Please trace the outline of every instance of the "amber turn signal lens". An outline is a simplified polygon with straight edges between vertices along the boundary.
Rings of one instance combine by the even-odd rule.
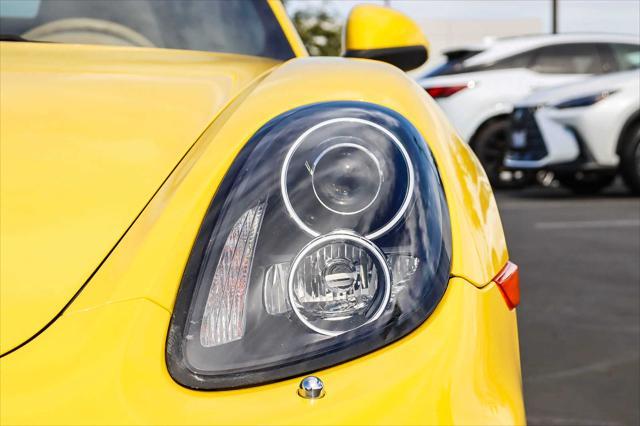
[[[501,291],[509,308],[509,309],[513,309],[520,304],[519,274],[519,270],[518,266],[510,261],[509,261],[493,280],[497,284]]]

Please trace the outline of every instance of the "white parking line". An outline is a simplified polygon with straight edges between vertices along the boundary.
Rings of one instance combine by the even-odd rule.
[[[610,228],[633,227],[640,227],[640,219],[621,219],[619,220],[605,220],[583,221],[546,222],[539,222],[534,225],[536,229],[566,229],[589,228]]]

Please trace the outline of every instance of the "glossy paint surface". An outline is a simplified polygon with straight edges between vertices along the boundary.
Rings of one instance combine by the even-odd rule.
[[[492,280],[509,259],[499,216],[488,181],[470,150],[457,137],[429,96],[398,69],[379,62],[333,58],[301,58],[284,63],[240,92],[218,117],[208,111],[211,124],[192,147],[181,146],[187,153],[166,180],[155,195],[85,287],[60,318],[30,343],[0,360],[1,388],[0,422],[4,424],[55,423],[59,424],[208,423],[362,423],[520,424],[524,422],[515,311],[510,311]],[[397,111],[415,125],[430,146],[444,186],[451,217],[453,247],[452,276],[447,293],[431,317],[415,331],[394,344],[344,364],[316,372],[326,384],[327,396],[313,403],[296,396],[299,378],[236,391],[200,392],[185,389],[171,380],[164,361],[167,327],[185,265],[203,217],[218,186],[244,143],[267,121],[296,107],[320,102],[355,100],[375,103]],[[118,74],[101,80],[94,90],[117,91],[122,77],[130,74],[124,57],[125,65]],[[51,201],[52,208],[69,209],[70,220],[79,214],[82,198],[61,198]],[[172,132],[176,121],[163,117],[147,129],[159,138]],[[77,108],[77,122],[93,124],[85,132],[98,132],[93,110]],[[53,249],[60,252],[73,249],[69,239],[59,236]],[[139,99],[155,112],[158,97],[149,94]],[[56,94],[56,84],[48,80],[39,90]],[[198,117],[203,104],[193,102],[188,108]],[[200,134],[207,124],[194,122],[191,131]],[[28,166],[30,159],[25,157],[13,166]],[[163,54],[184,58],[185,53],[176,51]],[[186,74],[185,85],[199,78]],[[381,383],[371,386],[370,378],[381,378]],[[131,185],[124,175],[118,186]],[[73,52],[78,47],[55,47]],[[156,80],[148,75],[139,81]]]
[[[345,46],[347,50],[361,50],[393,48],[412,46],[425,46],[428,51],[429,44],[418,25],[404,14],[391,8],[368,4],[354,6],[349,16],[345,34]]]
[[[430,147],[442,178],[452,221],[452,275],[462,277],[479,287],[488,284],[507,262],[508,255],[498,212],[489,183],[472,153],[455,135],[429,97],[400,71],[384,63],[333,58],[308,58],[291,61],[281,66],[241,94],[208,128],[171,175],[92,280],[69,309],[82,309],[109,301],[147,297],[169,310],[173,307],[182,272],[206,210],[214,195],[217,187],[244,143],[263,125],[274,117],[302,105],[327,101],[361,99],[391,108],[408,118],[423,135]],[[316,89],[310,91],[306,83],[309,76],[316,80]],[[341,79],[333,76],[340,69]],[[385,83],[389,90],[378,90]],[[368,75],[367,81],[363,81],[362,75]],[[274,174],[280,169],[274,164]]]
[[[239,56],[168,50],[16,43],[3,43],[1,49],[0,133],[1,147],[1,295],[0,299],[1,353],[6,352],[30,337],[55,316],[86,280],[129,226],[176,164],[220,110],[247,83],[278,62]]]
[[[176,384],[167,373],[164,361],[164,339],[171,312],[147,300],[130,300],[65,315],[36,341],[1,361],[2,424],[86,424],[89,418],[92,424],[470,424],[515,425],[525,423],[520,391],[520,376],[515,312],[508,310],[497,287],[493,284],[480,290],[460,279],[453,279],[443,301],[434,314],[414,333],[391,345],[350,362],[314,373],[324,381],[326,394],[321,400],[305,400],[296,394],[300,377],[263,386],[232,391],[205,392],[189,390]]]

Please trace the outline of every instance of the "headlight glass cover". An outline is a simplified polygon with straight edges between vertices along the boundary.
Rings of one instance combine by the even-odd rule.
[[[560,109],[574,108],[583,107],[587,107],[595,104],[607,98],[616,92],[615,90],[606,90],[587,96],[580,97],[561,102],[555,105],[555,108]]]
[[[262,127],[244,147],[218,189],[194,244],[176,301],[167,340],[167,364],[172,377],[182,385],[196,389],[227,389],[259,384],[299,375],[340,363],[389,344],[413,330],[429,316],[445,292],[450,270],[451,246],[449,216],[441,181],[428,147],[416,129],[403,116],[379,106],[360,102],[333,102],[302,107],[279,116]]]

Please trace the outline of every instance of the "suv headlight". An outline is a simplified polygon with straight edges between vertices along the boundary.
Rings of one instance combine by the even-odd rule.
[[[241,387],[298,375],[346,361],[397,340],[423,322],[434,309],[446,289],[450,267],[450,230],[448,210],[438,173],[425,141],[408,121],[393,111],[374,105],[358,102],[334,102],[303,107],[282,115],[267,123],[244,147],[216,193],[191,254],[177,298],[167,339],[167,363],[172,377],[185,386],[198,389],[217,389]]]
[[[616,92],[615,90],[609,90],[600,92],[587,96],[576,98],[561,102],[555,105],[555,108],[560,109],[574,108],[581,107],[585,107],[590,106],[605,99],[610,96]]]

